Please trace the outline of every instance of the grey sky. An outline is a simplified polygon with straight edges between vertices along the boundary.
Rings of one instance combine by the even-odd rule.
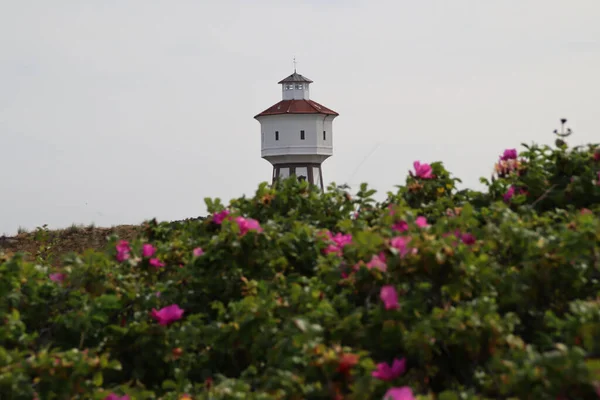
[[[552,130],[559,126],[558,119],[565,116],[575,134],[571,144],[600,141],[600,2],[596,0],[567,0],[279,1],[270,0],[164,1],[0,0],[0,233],[14,234],[19,226],[31,229],[47,222],[52,229],[90,221],[102,226],[140,222],[151,217],[168,220],[204,215],[203,197],[231,198],[253,193],[259,182],[269,180],[272,166],[260,158],[260,130],[253,116],[281,99],[278,81],[292,72],[292,56],[298,59],[298,72],[312,79],[311,98],[341,114],[334,122],[334,156],[323,164],[325,182],[366,182],[383,193],[402,183],[415,158],[424,162],[440,160],[469,187],[479,187],[478,177],[489,176],[497,156],[505,147],[517,147],[522,142],[553,143]],[[351,174],[374,148],[356,174]]]

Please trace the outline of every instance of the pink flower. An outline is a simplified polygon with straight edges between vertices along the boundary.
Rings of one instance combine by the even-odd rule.
[[[339,256],[342,256],[343,253],[341,248],[340,248],[333,244],[330,244],[325,248],[324,252],[325,254],[329,254],[333,253]]]
[[[390,245],[394,248],[398,250],[401,256],[402,257],[406,256],[409,252],[410,249],[407,246],[411,239],[410,237],[400,236],[396,237],[395,237],[390,240]]]
[[[404,386],[406,387],[394,387],[389,389],[385,394],[383,400],[415,400],[415,398],[410,387]]]
[[[515,193],[515,187],[513,186],[511,186],[503,196],[503,198],[505,202],[509,202],[511,200]]]
[[[116,246],[117,254],[116,258],[118,262],[121,262],[129,258],[131,250],[131,249],[128,242],[123,240],[120,240],[117,244]]]
[[[142,256],[146,258],[150,258],[151,257],[156,253],[156,249],[153,245],[149,244],[144,244],[142,250]]]
[[[193,256],[195,257],[199,257],[204,254],[204,252],[202,248],[198,247],[193,250]]]
[[[386,381],[390,381],[395,379],[404,373],[406,369],[406,358],[400,359],[394,359],[394,360],[391,366],[387,363],[381,363],[377,364],[377,369],[372,372],[372,376],[378,379]]]
[[[392,230],[399,232],[404,232],[408,230],[409,226],[407,222],[403,220],[399,221],[398,221],[392,226]],[[416,218],[415,223],[419,228],[423,228],[428,226],[427,220],[424,216],[420,216]]]
[[[503,155],[499,158],[503,161],[511,160],[512,159],[516,159],[518,154],[516,149],[506,149],[505,151],[504,149]]]
[[[416,224],[419,228],[423,228],[427,226],[428,226],[427,220],[424,216],[421,216],[417,217],[415,222]]]
[[[212,217],[213,222],[220,225],[225,218],[230,214],[230,211],[226,210],[224,210],[217,213],[213,214],[213,219]]]
[[[243,217],[240,216],[235,218],[236,223],[237,223],[240,230],[240,233],[243,237],[247,232],[251,231],[262,232],[262,228],[261,228],[259,223],[257,220],[249,218],[247,219]]]
[[[182,318],[184,310],[180,308],[177,304],[174,304],[163,308],[158,311],[153,308],[151,314],[154,319],[158,321],[160,325],[165,326],[169,324]]]
[[[397,222],[392,226],[392,230],[399,232],[403,232],[407,230],[408,230],[408,224],[407,222],[402,220]]]
[[[464,233],[459,236],[461,240],[464,244],[469,245],[475,244],[476,240],[475,236],[469,233]]]
[[[61,283],[63,282],[66,277],[66,274],[62,273],[53,273],[49,275],[49,279],[54,282]]]
[[[332,241],[334,243],[328,245],[324,252],[326,254],[333,253],[339,255],[337,256],[342,256],[343,252],[343,247],[344,247],[352,242],[352,234],[347,234],[337,233],[336,235],[332,235],[330,231],[326,231],[325,234],[328,240]]]
[[[386,310],[390,310],[399,308],[398,297],[397,293],[395,289],[392,285],[386,285],[381,288],[380,297],[384,304]]]
[[[164,267],[166,264],[158,259],[159,258],[152,258],[149,260],[149,264],[152,266],[153,266],[158,269],[159,268]]]
[[[378,255],[373,255],[371,260],[367,264],[367,268],[370,269],[374,268],[378,269],[383,272],[387,272],[387,267],[385,254],[383,252]]]
[[[593,157],[595,161],[600,161],[600,149],[596,149],[594,153]]]
[[[124,252],[130,252],[131,250],[128,242],[124,240],[119,240],[121,241],[117,242],[116,247],[117,251]]]
[[[160,291],[156,291],[158,292],[155,292],[155,295],[157,298],[161,296],[161,292]]]
[[[430,165],[426,163],[421,164],[419,161],[415,161],[413,164],[415,171],[417,177],[424,179],[432,179],[433,177],[432,173],[432,169]]]
[[[352,235],[350,234],[346,234],[338,233],[334,236],[333,237],[329,231],[328,235],[330,239],[331,240],[339,247],[344,247],[352,242]]]
[[[104,400],[130,400],[130,398],[128,395],[120,396],[116,394],[112,393],[111,394],[105,397]]]

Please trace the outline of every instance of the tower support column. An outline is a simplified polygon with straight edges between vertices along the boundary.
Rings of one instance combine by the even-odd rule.
[[[279,163],[273,165],[273,183],[279,179],[285,179],[291,176],[295,176],[299,179],[307,180],[309,183],[319,187],[323,191],[324,189],[321,164],[317,163]]]

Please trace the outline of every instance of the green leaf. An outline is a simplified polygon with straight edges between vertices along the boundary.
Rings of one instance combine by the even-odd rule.
[[[161,387],[165,390],[173,390],[177,389],[177,385],[175,381],[171,380],[165,380],[164,382],[163,380]]]
[[[99,371],[95,373],[93,377],[93,384],[98,387],[102,386],[103,382],[103,375],[101,371]]]

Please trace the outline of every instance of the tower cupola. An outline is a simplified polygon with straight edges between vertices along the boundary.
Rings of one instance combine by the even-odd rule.
[[[282,100],[299,100],[304,99],[309,100],[309,86],[313,81],[295,72],[278,83],[282,85]]]

